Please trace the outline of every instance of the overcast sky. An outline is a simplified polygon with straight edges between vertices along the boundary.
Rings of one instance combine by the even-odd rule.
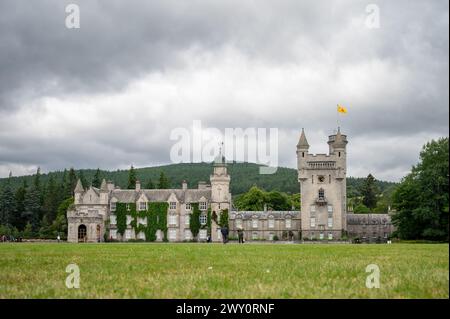
[[[32,174],[39,165],[44,172],[71,167],[111,169],[149,166],[170,163],[170,150],[175,142],[169,138],[171,131],[178,127],[190,128],[195,120],[201,120],[204,127],[227,128],[278,128],[279,146],[278,162],[280,166],[296,167],[295,147],[303,126],[313,153],[327,153],[327,136],[336,129],[336,104],[340,103],[348,108],[348,114],[340,117],[341,130],[348,135],[348,176],[366,176],[369,172],[379,179],[397,181],[417,162],[420,149],[429,140],[448,135],[449,125],[449,9],[447,0],[425,1],[247,1],[243,0],[203,1],[122,1],[0,0],[0,176]],[[66,29],[66,5],[70,3],[79,4],[80,14],[80,29]],[[374,28],[374,10],[365,10],[371,2],[379,7],[379,28]]]

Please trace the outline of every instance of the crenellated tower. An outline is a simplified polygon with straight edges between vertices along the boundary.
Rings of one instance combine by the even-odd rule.
[[[340,128],[338,128],[337,133],[329,136],[328,142],[329,148],[329,154],[309,154],[309,146],[303,128],[297,146],[298,176],[300,185],[301,199],[301,211],[302,237],[310,239],[319,239],[330,240],[339,239],[346,228],[346,154],[347,136],[340,133]]]

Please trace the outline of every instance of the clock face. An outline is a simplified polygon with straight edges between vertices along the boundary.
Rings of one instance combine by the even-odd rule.
[[[319,176],[318,178],[319,182],[323,183],[325,179],[324,176]]]

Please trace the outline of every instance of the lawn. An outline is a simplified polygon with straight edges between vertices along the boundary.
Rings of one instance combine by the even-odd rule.
[[[17,243],[13,244],[0,244],[0,298],[449,298],[449,244],[394,244],[390,245],[288,244],[177,244],[160,243],[58,244]],[[66,289],[66,266],[71,263],[78,264],[80,271],[80,289]],[[366,266],[370,264],[377,264],[380,270],[380,288],[366,289]]]

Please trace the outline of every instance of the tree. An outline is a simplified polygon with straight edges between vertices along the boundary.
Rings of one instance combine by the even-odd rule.
[[[433,140],[424,145],[420,154],[420,159],[418,164],[412,168],[411,173],[406,176],[393,194],[393,199],[394,207],[397,211],[393,217],[393,222],[397,229],[396,234],[403,239],[421,239],[447,241],[449,240],[449,193],[449,138],[442,138],[437,141]]]
[[[375,184],[375,178],[370,174],[369,174],[364,182],[364,183],[360,191],[362,196],[363,196],[363,204],[372,211],[376,206],[377,202],[377,188]]]
[[[264,205],[266,200],[265,192],[256,186],[252,186],[248,192],[243,194],[235,200],[235,204],[237,208],[241,210],[256,211],[260,211],[264,209]]]
[[[55,180],[52,174],[50,176],[46,186],[46,190],[44,198],[43,209],[44,217],[46,217],[48,222],[51,223],[56,217],[57,209],[60,201],[59,198],[59,191]]]
[[[86,179],[82,170],[80,170],[78,174],[78,178],[79,178],[82,185],[85,190],[88,186],[88,183]]]
[[[145,188],[148,189],[154,189],[155,187],[155,186],[151,178],[149,178],[146,184]]]
[[[39,225],[41,217],[41,210],[40,193],[38,189],[36,188],[34,183],[33,187],[26,193],[24,204],[24,214],[23,212],[24,221],[31,224],[33,233],[39,231]]]
[[[163,171],[160,174],[159,182],[158,187],[160,189],[166,189],[170,188],[170,184],[168,179]]]
[[[12,225],[22,231],[25,226],[25,223],[23,217],[22,219],[25,209],[24,202],[27,191],[27,187],[28,187],[25,179],[24,178],[22,185],[18,187],[15,193],[16,212],[14,217],[12,221]]]
[[[275,210],[285,211],[286,210],[290,210],[292,207],[289,197],[285,194],[277,191],[272,191],[265,194],[266,203],[267,203],[270,209]]]
[[[67,179],[66,178],[65,184],[66,182],[64,189],[65,194],[64,195],[64,199],[69,198],[74,196],[74,191],[77,181],[77,176],[74,169],[72,168],[70,168]]]
[[[16,206],[15,197],[11,185],[11,180],[12,174],[10,173],[9,177],[2,190],[0,193],[0,224],[5,225],[11,225],[15,216],[16,212]]]
[[[100,188],[101,184],[101,173],[99,168],[98,167],[94,175],[92,182],[92,186],[98,188]]]
[[[362,203],[360,204],[355,207],[354,208],[354,213],[357,214],[366,214],[370,213],[370,209],[363,204]]]
[[[134,169],[133,165],[131,165],[128,176],[128,183],[127,188],[130,189],[135,189],[136,185],[137,178],[135,169]]]

